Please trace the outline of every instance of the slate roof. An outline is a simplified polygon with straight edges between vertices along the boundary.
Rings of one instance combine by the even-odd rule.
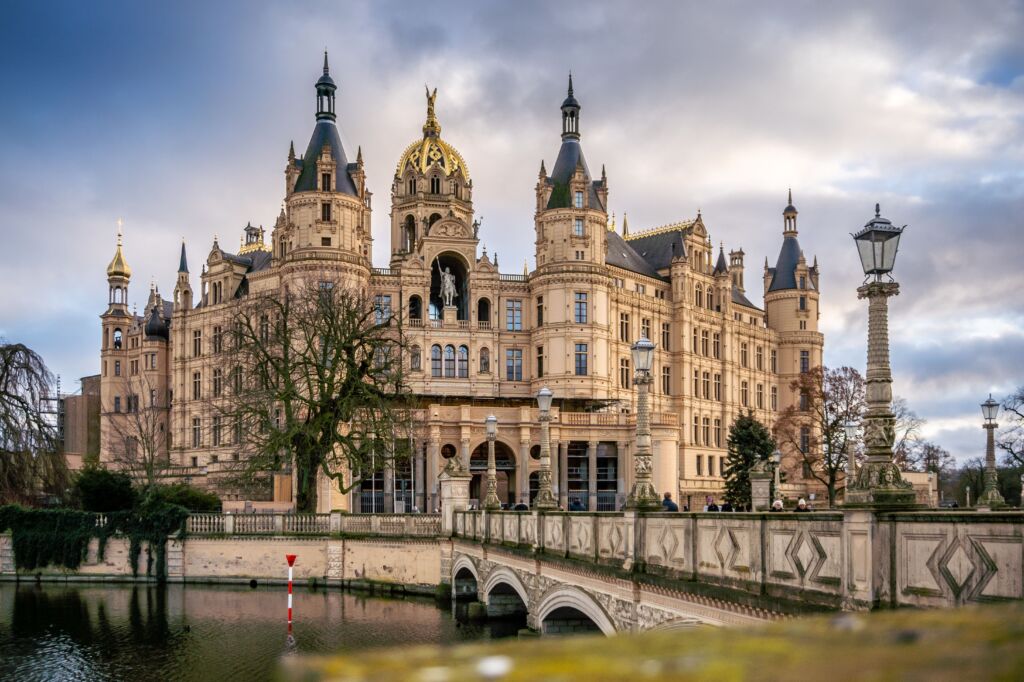
[[[575,171],[578,164],[582,165],[585,177],[588,182],[589,203],[590,207],[604,208],[597,195],[596,189],[600,182],[591,182],[592,177],[586,162],[579,139],[567,136],[563,140],[551,174],[546,181],[554,186],[546,208],[570,208],[572,204],[568,184]]]
[[[784,238],[777,263],[775,268],[768,270],[773,275],[768,291],[777,291],[797,288],[795,271],[799,261],[802,251],[795,234],[787,234]],[[813,288],[813,284],[808,281],[808,288]]]
[[[724,249],[720,249],[720,250],[716,265],[713,272],[716,275],[720,273],[724,273],[728,271],[726,260],[724,253]]]
[[[759,311],[763,310],[754,304],[734,285],[732,288],[731,297],[733,303],[745,306]]]
[[[331,155],[337,167],[337,171],[334,175],[335,191],[355,196],[357,195],[355,185],[349,174],[349,164],[340,137],[338,129],[334,121],[322,119],[317,122],[304,156],[294,162],[302,169],[294,187],[294,192],[317,191],[317,175],[316,161],[319,157],[325,143],[329,143],[331,147]]]
[[[663,279],[654,267],[617,233],[613,231],[607,231],[607,249],[606,264],[612,265],[657,279]]]
[[[684,230],[674,230],[662,232],[656,232],[649,235],[639,234],[625,242],[644,259],[649,266],[655,270],[661,270],[670,267],[672,259],[677,256],[685,256]]]

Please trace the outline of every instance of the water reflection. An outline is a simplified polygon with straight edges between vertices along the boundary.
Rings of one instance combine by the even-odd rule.
[[[524,624],[518,620],[498,621],[483,625],[462,622],[429,599],[387,599],[331,590],[298,589],[295,594],[294,642],[287,639],[286,594],[282,587],[169,586],[25,584],[0,583],[0,678],[23,681],[65,679],[87,680],[154,679],[193,680],[229,679],[250,680],[269,679],[282,654],[332,653],[417,643],[451,643],[515,635]]]

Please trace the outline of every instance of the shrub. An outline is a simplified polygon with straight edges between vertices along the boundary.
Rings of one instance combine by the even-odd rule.
[[[112,471],[99,467],[89,467],[82,470],[76,478],[73,490],[81,508],[87,511],[102,513],[132,509],[135,505],[136,498],[131,479],[127,474]]]
[[[219,497],[215,494],[184,483],[178,483],[170,485],[157,485],[149,492],[147,499],[165,504],[177,505],[193,512],[220,512],[222,508],[222,503]]]

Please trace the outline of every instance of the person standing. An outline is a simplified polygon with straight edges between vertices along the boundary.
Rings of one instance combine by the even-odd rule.
[[[678,512],[679,508],[677,504],[671,499],[671,492],[665,492],[664,497],[662,503],[663,511],[670,512]]]

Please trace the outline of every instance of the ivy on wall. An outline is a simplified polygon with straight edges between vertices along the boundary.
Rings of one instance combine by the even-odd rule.
[[[166,580],[166,544],[169,537],[177,532],[180,538],[184,537],[185,521],[189,512],[184,507],[161,503],[144,503],[135,510],[107,513],[105,525],[97,526],[97,514],[67,509],[28,509],[15,505],[0,506],[0,532],[12,531],[16,567],[25,571],[52,565],[76,571],[86,557],[90,540],[97,537],[99,560],[103,559],[108,538],[119,534],[129,539],[129,557],[133,575],[139,575],[139,558],[144,542],[149,548],[145,575],[155,575],[160,582]]]

